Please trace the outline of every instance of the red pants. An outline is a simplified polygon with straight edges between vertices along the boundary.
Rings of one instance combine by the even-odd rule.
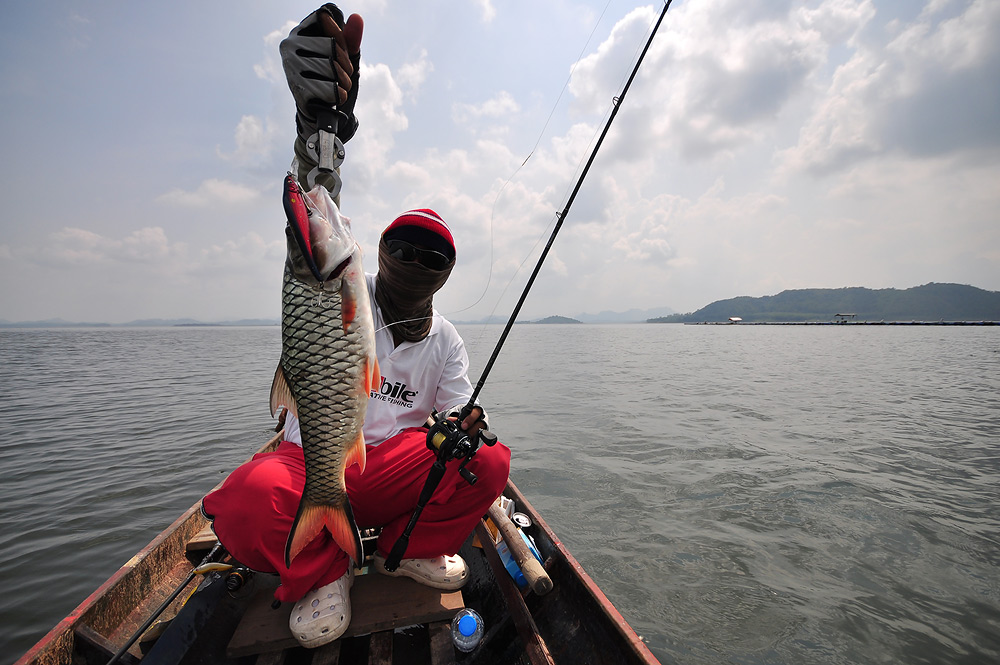
[[[259,454],[232,472],[220,488],[204,498],[203,507],[220,541],[237,560],[254,570],[280,574],[281,584],[274,596],[282,602],[295,602],[311,590],[333,582],[346,572],[350,559],[324,530],[286,567],[284,563],[285,544],[305,485],[305,465],[301,447],[284,441],[275,452]],[[362,529],[382,526],[377,549],[387,555],[408,523],[435,457],[426,446],[426,429],[407,429],[377,446],[368,446],[365,473],[356,465],[346,470],[346,485],[357,524]],[[504,489],[509,474],[510,450],[500,443],[492,447],[483,446],[467,466],[480,480],[473,487],[458,475],[459,461],[450,462],[441,483],[425,507],[411,535],[405,558],[427,558],[456,553],[476,524]]]

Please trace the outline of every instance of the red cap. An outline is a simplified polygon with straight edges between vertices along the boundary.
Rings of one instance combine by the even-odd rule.
[[[416,239],[414,235],[419,234],[419,240],[431,248],[442,252],[451,257],[455,256],[455,246],[453,237],[449,228],[443,219],[434,211],[430,209],[418,209],[405,212],[399,216],[384,230],[382,235],[387,239],[399,238],[406,240]],[[421,228],[424,232],[416,231]]]

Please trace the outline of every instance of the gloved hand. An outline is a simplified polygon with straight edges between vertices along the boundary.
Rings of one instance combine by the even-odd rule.
[[[336,135],[343,143],[353,137],[358,125],[354,112],[358,89],[360,50],[364,21],[355,13],[345,22],[341,10],[332,3],[327,3],[300,22],[281,43],[279,47],[287,82],[296,104],[296,123],[299,138],[304,142],[317,132],[317,116],[336,108],[337,125]]]

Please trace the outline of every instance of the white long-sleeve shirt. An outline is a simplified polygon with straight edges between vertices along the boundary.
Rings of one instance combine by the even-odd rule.
[[[447,413],[459,409],[467,403],[473,389],[468,377],[469,363],[463,340],[453,325],[435,310],[430,331],[427,337],[418,342],[404,342],[398,346],[394,345],[391,330],[387,328],[375,299],[375,274],[367,274],[367,279],[375,330],[376,352],[382,381],[370,394],[363,431],[366,444],[377,445],[406,428],[423,426],[433,409]],[[285,440],[301,444],[301,438],[297,419],[290,413],[285,421]]]

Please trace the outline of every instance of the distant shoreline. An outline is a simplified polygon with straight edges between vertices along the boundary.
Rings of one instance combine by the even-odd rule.
[[[779,322],[757,321],[743,321],[737,322],[727,321],[686,322],[682,325],[701,325],[750,326],[761,325],[784,326],[995,326],[1000,325],[1000,321],[884,321],[872,322],[868,321],[860,322],[840,322],[836,321],[818,322]]]

